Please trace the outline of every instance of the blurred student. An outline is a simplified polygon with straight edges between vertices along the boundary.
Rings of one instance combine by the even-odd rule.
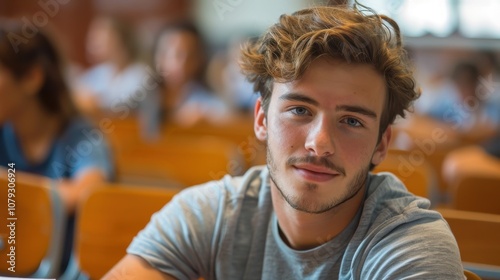
[[[256,42],[247,46],[242,53],[242,67],[249,80],[254,83],[260,94],[254,110],[256,137],[267,144],[267,165],[250,169],[243,177],[227,176],[222,180],[186,189],[173,198],[134,239],[127,250],[127,254],[103,279],[258,279],[465,279],[457,244],[446,222],[438,212],[432,211],[428,200],[411,194],[395,176],[389,173],[370,174],[370,170],[385,159],[391,137],[391,125],[397,116],[403,116],[413,100],[419,96],[401,41],[398,26],[392,19],[343,5],[334,7],[314,7],[283,16]]]
[[[449,80],[442,88],[442,89],[429,106],[419,113],[429,117],[436,122],[439,126],[446,125],[449,130],[448,136],[452,136],[456,142],[462,145],[484,141],[493,136],[497,130],[496,125],[498,118],[488,107],[490,106],[486,96],[485,88],[481,86],[481,78],[479,70],[476,64],[472,62],[460,62],[455,64],[451,72]]]
[[[450,131],[447,135],[452,135],[460,145],[475,144],[483,143],[491,149],[498,150],[500,147],[495,147],[498,141],[491,141],[492,137],[500,133],[500,106],[499,91],[496,81],[497,77],[495,62],[492,55],[481,53],[476,56],[476,60],[461,62],[454,65],[448,82],[444,84],[441,91],[436,95],[434,99],[421,113],[430,117],[439,124],[447,124]]]
[[[81,117],[71,99],[69,90],[63,76],[61,57],[47,36],[40,31],[33,34],[28,38],[23,38],[23,22],[3,19],[0,23],[0,167],[6,167],[11,163],[15,164],[15,169],[51,178],[59,192],[68,214],[72,217],[77,204],[86,192],[103,182],[112,178],[113,170],[109,149],[102,133]],[[65,261],[68,260],[71,246],[73,219],[70,218],[65,248]],[[13,42],[12,37],[19,40]]]
[[[448,154],[443,163],[442,171],[444,179],[450,186],[454,185],[462,178],[471,175],[500,176],[500,73],[495,54],[491,52],[480,52],[476,57],[477,64],[480,74],[478,89],[481,98],[485,104],[484,109],[491,121],[494,132],[492,137],[485,137],[485,140],[477,142],[472,145],[458,149]]]
[[[136,109],[138,102],[134,98],[138,91],[143,91],[144,87],[143,83],[147,74],[146,66],[138,62],[139,50],[135,35],[131,26],[125,21],[115,17],[106,17],[102,16],[96,18],[91,22],[88,33],[86,47],[89,61],[95,65],[84,73],[76,83],[75,87],[78,104],[85,112],[94,113],[98,113],[102,112],[119,114],[121,118],[122,112],[128,112]],[[126,111],[121,108],[124,106],[130,107]]]
[[[155,65],[161,79],[156,90],[147,95],[140,108],[141,122],[147,137],[154,137],[158,135],[162,123],[169,121],[186,126],[191,125],[201,120],[216,122],[222,120],[228,113],[228,108],[222,100],[214,93],[209,90],[203,80],[206,57],[206,48],[198,30],[191,22],[180,22],[167,25],[160,33],[154,48],[153,64]]]
[[[209,64],[209,69],[208,77],[211,86],[221,93],[233,112],[238,113],[247,114],[253,118],[252,113],[254,107],[257,99],[258,98],[254,91],[253,84],[248,81],[241,71],[239,64],[241,47],[246,41],[256,40],[256,37],[242,38],[235,38],[228,44],[226,49],[220,51],[215,55],[212,58]]]
[[[481,74],[480,81],[480,89],[483,94],[482,98],[486,104],[485,110],[492,120],[493,125],[496,129],[495,135],[480,144],[487,154],[500,159],[500,67],[495,53],[490,51],[485,51],[478,53],[476,60]]]

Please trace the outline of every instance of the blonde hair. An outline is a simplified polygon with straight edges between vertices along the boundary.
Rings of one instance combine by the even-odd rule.
[[[290,15],[282,15],[277,23],[270,28],[259,40],[253,43],[248,43],[243,47],[240,63],[243,72],[254,85],[255,91],[260,92],[262,99],[262,106],[266,114],[268,108],[274,82],[288,82],[300,79],[311,63],[319,57],[339,58],[349,63],[363,63],[373,65],[377,71],[384,76],[387,90],[384,111],[381,118],[380,135],[395,119],[397,115],[404,116],[411,104],[420,94],[415,85],[412,70],[409,65],[406,53],[402,46],[398,24],[388,17],[375,14],[372,10],[370,15],[363,14],[356,6],[350,7],[343,5],[341,6],[317,7],[300,10]]]

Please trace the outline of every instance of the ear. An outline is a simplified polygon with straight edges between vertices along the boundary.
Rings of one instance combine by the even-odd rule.
[[[385,159],[387,152],[389,148],[389,144],[391,139],[392,133],[392,129],[391,125],[389,125],[386,130],[383,134],[380,140],[372,157],[371,163],[374,165],[378,165]]]
[[[45,77],[45,75],[41,67],[37,65],[35,65],[25,74],[21,81],[23,91],[29,95],[36,95],[39,91],[43,84]]]
[[[266,141],[267,137],[267,121],[265,113],[262,107],[262,99],[263,98],[259,97],[255,105],[254,112],[254,130],[257,138],[261,141]]]

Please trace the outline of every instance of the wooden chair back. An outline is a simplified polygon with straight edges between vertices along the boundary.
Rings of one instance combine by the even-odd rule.
[[[222,178],[225,174],[238,175],[243,173],[247,168],[237,148],[234,144],[223,139],[212,137],[173,137],[159,143],[146,143],[123,149],[118,153],[116,153],[116,161],[118,181],[135,183],[142,180],[163,180],[169,182],[176,182],[184,186],[190,186]]]
[[[74,259],[79,270],[92,279],[99,279],[126,255],[126,249],[133,239],[148,223],[152,215],[170,201],[177,191],[161,188],[115,185],[110,184],[91,192],[78,210],[74,251]]]
[[[453,208],[461,210],[480,212],[495,214],[500,214],[500,205],[499,201],[500,195],[500,173],[498,176],[474,175],[467,176],[460,179],[455,186],[452,186],[452,204]]]
[[[432,171],[429,167],[429,165],[424,157],[414,153],[411,151],[390,149],[387,154],[386,159],[373,170],[374,173],[383,172],[391,172],[403,182],[409,191],[416,195],[429,198],[429,190],[433,181],[433,176]]]
[[[459,248],[462,260],[465,264],[479,267],[484,266],[495,267],[499,277],[500,273],[500,244],[498,236],[500,232],[500,215],[450,209],[438,208],[437,210],[443,215],[455,237]]]
[[[465,269],[464,272],[464,274],[467,280],[480,280],[483,279],[476,274],[469,270]]]
[[[52,278],[57,276],[59,272],[62,253],[66,219],[65,211],[58,193],[55,189],[50,187],[50,179],[43,177],[33,177],[25,173],[15,172],[13,167],[6,170],[0,169],[0,195],[3,201],[2,207],[6,207],[0,211],[0,220],[4,223],[0,228],[0,275],[11,276],[16,276]]]
[[[253,128],[253,118],[245,116],[235,117],[218,124],[202,121],[198,122],[191,126],[183,126],[169,122],[164,124],[161,128],[159,138],[151,139],[144,139],[142,134],[141,129],[136,117],[131,117],[123,119],[114,118],[109,120],[109,125],[106,126],[111,132],[106,135],[115,149],[117,154],[123,149],[127,150],[131,147],[139,146],[144,144],[149,145],[165,146],[174,139],[181,138],[207,138],[207,136],[219,139],[227,143],[231,141],[231,145],[237,148],[240,156],[245,163],[246,168],[253,165],[265,163],[265,145],[256,139]]]

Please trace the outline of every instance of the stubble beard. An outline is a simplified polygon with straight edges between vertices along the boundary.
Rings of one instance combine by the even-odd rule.
[[[369,164],[355,175],[354,178],[347,183],[346,192],[341,193],[339,196],[331,198],[329,201],[323,202],[317,200],[320,198],[312,200],[290,194],[283,187],[283,183],[277,175],[278,169],[272,153],[267,143],[267,152],[266,157],[271,181],[272,181],[284,200],[293,208],[299,211],[311,214],[320,214],[325,212],[332,211],[339,206],[353,198],[362,190],[364,185],[365,185],[369,170]],[[310,183],[303,183],[307,186],[307,191],[313,192],[320,187],[316,184]],[[322,164],[323,159],[317,159],[316,162]],[[345,171],[344,173],[338,176],[346,176]],[[336,167],[339,171],[344,169]],[[308,160],[304,159],[302,161],[311,161],[311,159]]]

